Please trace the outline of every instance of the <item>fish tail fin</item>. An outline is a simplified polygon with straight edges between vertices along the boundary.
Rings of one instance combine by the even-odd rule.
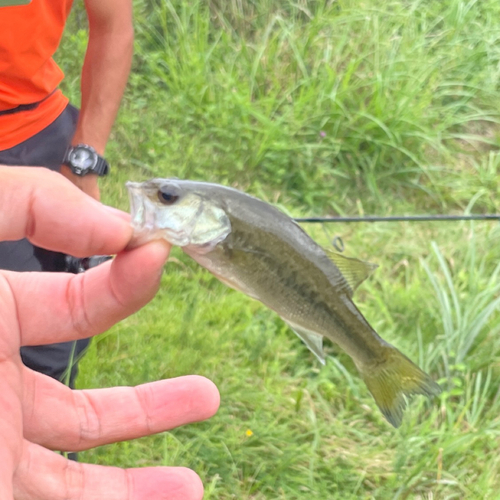
[[[382,363],[375,366],[371,365],[358,366],[363,379],[375,400],[377,405],[387,420],[396,428],[401,425],[404,410],[406,406],[405,396],[420,394],[430,397],[437,395],[441,392],[441,387],[427,374],[393,346],[387,345],[387,359]]]

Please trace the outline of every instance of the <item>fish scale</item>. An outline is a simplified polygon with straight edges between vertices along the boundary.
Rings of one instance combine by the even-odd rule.
[[[218,269],[225,268],[225,272],[237,277],[239,282],[245,283],[262,302],[280,314],[284,320],[313,330],[340,344],[347,352],[351,351],[352,336],[344,334],[349,330],[348,321],[357,322],[361,320],[369,331],[367,343],[380,340],[373,337],[373,331],[356,308],[356,318],[343,319],[345,315],[352,316],[352,312],[343,306],[345,300],[351,301],[344,293],[336,293],[335,287],[343,289],[345,279],[328,259],[329,276],[335,276],[336,280],[328,279],[327,275],[311,263],[292,246],[281,244],[281,250],[285,249],[285,255],[272,251],[272,247],[276,246],[273,236],[266,234],[267,248],[248,243],[249,230],[244,221],[231,214],[232,230],[230,234],[210,256],[211,263],[204,264],[209,270],[215,264]],[[373,361],[373,351],[370,351],[369,361]],[[246,249],[237,252],[234,247]],[[260,266],[259,272],[255,272],[255,266]],[[252,258],[256,253],[260,258]]]

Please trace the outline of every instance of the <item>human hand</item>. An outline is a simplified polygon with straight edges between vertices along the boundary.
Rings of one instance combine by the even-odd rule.
[[[73,391],[58,382],[24,367],[19,354],[20,346],[66,341],[96,335],[140,308],[153,297],[159,285],[161,270],[170,248],[163,243],[156,242],[124,252],[131,236],[127,214],[106,207],[86,196],[57,174],[41,169],[0,167],[0,239],[11,240],[27,236],[34,244],[80,257],[95,254],[117,254],[116,258],[81,274],[0,272],[0,445],[0,499],[66,499],[141,499],[200,500],[204,490],[197,475],[188,469],[164,467],[133,469],[123,469],[71,462],[51,450],[79,451],[107,443],[153,434],[187,423],[208,418],[216,412],[219,402],[218,391],[209,380],[195,376],[151,383],[136,387]]]
[[[79,176],[73,173],[70,168],[66,165],[62,165],[61,168],[60,173],[69,180],[81,190],[88,195],[97,200],[100,200],[100,192],[98,184],[98,175],[94,174],[88,174],[84,176]]]

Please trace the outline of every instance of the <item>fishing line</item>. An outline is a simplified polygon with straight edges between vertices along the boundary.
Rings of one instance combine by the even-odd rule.
[[[295,222],[312,223],[326,223],[335,222],[339,223],[362,222],[383,222],[406,221],[412,221],[416,222],[421,221],[451,221],[474,220],[500,220],[500,214],[481,214],[459,215],[446,215],[439,214],[435,215],[422,215],[400,216],[351,216],[317,217],[295,218]]]
[[[454,215],[436,214],[436,215],[386,216],[353,216],[317,217],[295,218],[295,222],[310,223],[330,223],[335,222],[340,223],[363,222],[384,222],[407,221],[413,222],[438,221],[456,221],[479,220],[487,220],[500,221],[500,214],[484,214]],[[332,242],[333,247],[340,253],[344,252],[345,246],[341,237],[337,235],[333,237]]]

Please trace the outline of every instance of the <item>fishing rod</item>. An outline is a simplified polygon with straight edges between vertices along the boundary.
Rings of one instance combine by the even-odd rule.
[[[335,222],[340,223],[363,222],[384,222],[407,221],[413,222],[436,221],[456,221],[479,220],[487,220],[500,221],[500,214],[471,214],[455,215],[437,214],[435,215],[414,215],[406,216],[402,215],[390,216],[351,216],[317,217],[295,218],[295,222],[308,223],[328,223]],[[344,242],[341,237],[337,235],[332,239],[332,244],[338,252],[343,252],[345,248]]]
[[[434,215],[414,215],[406,216],[402,215],[390,216],[351,216],[315,217],[295,218],[295,222],[310,223],[326,223],[335,222],[339,223],[362,222],[384,222],[407,221],[419,222],[426,221],[451,221],[474,220],[500,220],[500,214],[487,214],[451,215],[438,214]]]

